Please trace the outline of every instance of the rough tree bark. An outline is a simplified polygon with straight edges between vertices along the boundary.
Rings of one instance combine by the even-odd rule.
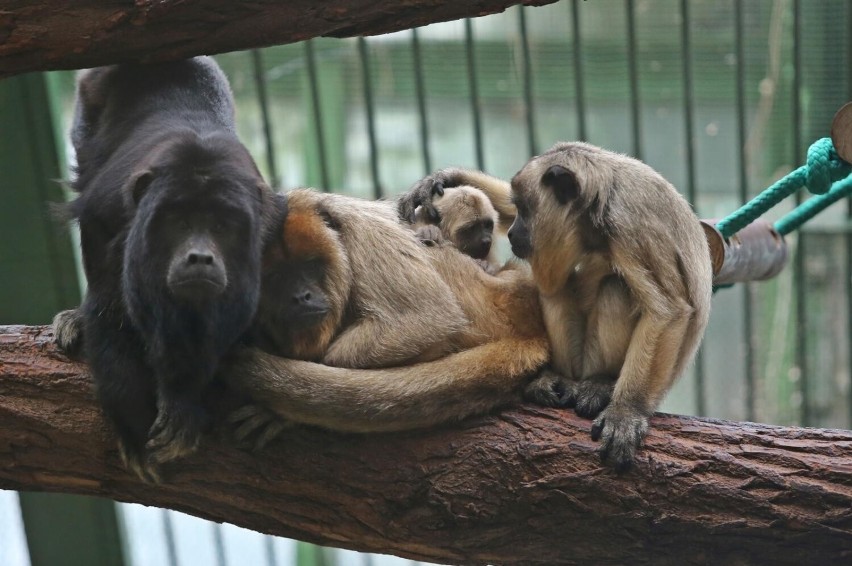
[[[40,327],[0,327],[0,488],[89,494],[175,509],[212,520],[229,522],[256,530],[332,546],[394,554],[415,559],[462,564],[696,564],[809,563],[840,564],[852,559],[852,432],[782,427],[657,415],[636,469],[622,477],[600,467],[586,422],[565,411],[524,407],[440,429],[403,434],[345,435],[298,428],[257,456],[237,450],[224,436],[209,438],[198,454],[175,465],[166,484],[145,486],[121,468],[112,436],[95,405],[85,365],[70,362],[53,348],[49,331]]]
[[[515,4],[543,5],[556,0],[256,0],[238,2],[231,0],[142,0],[120,2],[97,0],[0,0],[0,77],[27,71],[82,68],[120,62],[166,60],[288,43],[319,36],[343,37],[380,34],[432,23],[500,12]]]

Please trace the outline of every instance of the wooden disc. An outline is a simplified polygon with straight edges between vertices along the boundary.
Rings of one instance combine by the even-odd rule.
[[[831,133],[831,138],[836,151],[841,158],[847,162],[852,163],[852,102],[849,102],[839,109],[832,122]]]

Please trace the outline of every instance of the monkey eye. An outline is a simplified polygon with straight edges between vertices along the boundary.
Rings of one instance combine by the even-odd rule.
[[[483,225],[486,230],[491,231],[492,231],[494,227],[494,223],[492,219],[489,218],[484,221]]]

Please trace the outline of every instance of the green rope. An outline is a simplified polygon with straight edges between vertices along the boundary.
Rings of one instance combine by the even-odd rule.
[[[823,138],[810,145],[807,154],[807,164],[800,167],[772,185],[736,211],[717,223],[716,227],[724,238],[728,238],[755,220],[804,185],[812,194],[823,195],[829,191],[833,182],[848,176],[852,170],[852,165],[844,161],[837,155],[830,138]]]
[[[780,234],[785,235],[798,228],[826,208],[843,198],[852,195],[852,175],[833,184],[828,192],[811,198],[778,220],[774,225],[775,228]]]

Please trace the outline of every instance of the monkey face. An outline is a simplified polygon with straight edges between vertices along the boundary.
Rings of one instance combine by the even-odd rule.
[[[519,212],[507,233],[513,254],[522,259],[526,259],[532,254],[533,248],[531,235],[529,231],[527,222]]]
[[[331,309],[331,305],[322,285],[326,267],[322,261],[315,259],[302,261],[290,261],[282,262],[264,270],[262,283],[263,295],[268,299],[263,306],[274,310],[275,324],[292,332],[306,330],[322,322]]]
[[[170,146],[170,150],[133,174],[126,186],[127,196],[136,211],[128,238],[125,265],[127,273],[135,271],[146,282],[135,286],[165,287],[168,296],[179,303],[199,306],[221,298],[229,290],[237,289],[241,300],[255,298],[259,290],[260,240],[259,232],[260,202],[258,191],[259,178],[253,176],[254,167],[246,168],[241,154],[235,155],[229,143],[207,147],[197,144]]]
[[[494,222],[491,218],[486,218],[467,225],[458,230],[454,236],[453,240],[460,251],[465,254],[476,259],[486,259],[491,251]]]
[[[543,247],[554,248],[576,220],[577,207],[574,206],[580,191],[580,184],[574,171],[570,168],[575,158],[575,149],[573,144],[559,144],[541,156],[534,158],[512,178],[512,197],[517,210],[517,215],[508,233],[514,254],[521,258],[530,258],[540,246],[534,246],[535,240],[540,239]]]

